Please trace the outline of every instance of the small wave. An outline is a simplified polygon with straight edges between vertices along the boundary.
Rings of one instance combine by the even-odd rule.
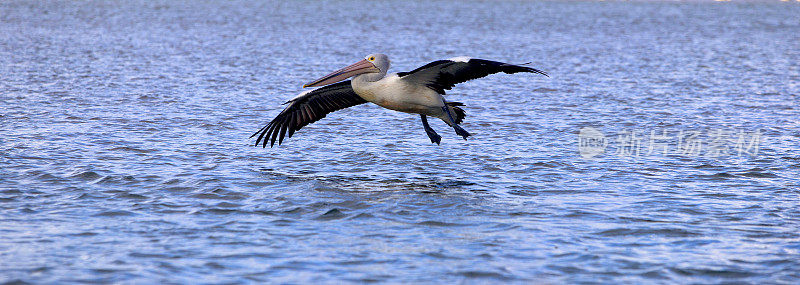
[[[326,221],[342,219],[347,217],[347,215],[338,209],[334,208],[334,209],[329,210],[315,218],[315,220],[319,220]]]
[[[221,208],[207,208],[209,209],[204,209],[193,212],[193,214],[208,214],[223,215],[234,214],[243,213],[243,211],[237,209]]]
[[[697,178],[713,180],[722,180],[732,178],[736,178],[737,176],[733,174],[726,172],[717,172],[719,173],[710,174],[706,174],[694,175],[693,177]]]
[[[123,146],[121,147],[116,147],[109,150],[112,151],[123,151],[141,153],[151,153],[155,151],[156,150],[141,149],[127,146]]]
[[[356,215],[351,217],[350,219],[356,220],[359,219],[371,219],[375,217],[374,215],[367,213],[360,213]]]
[[[117,198],[133,200],[143,200],[151,198],[149,197],[144,195],[133,193],[124,193],[116,196],[115,197]]]
[[[625,236],[643,236],[652,235],[668,237],[688,237],[699,236],[703,234],[690,231],[684,229],[670,228],[658,228],[654,229],[646,228],[633,229],[627,228],[616,228],[602,231],[595,233],[598,235],[610,237]]]
[[[509,275],[497,272],[478,270],[470,270],[466,271],[459,271],[454,274],[460,276],[471,278],[484,278],[504,280],[513,280],[514,278]]]
[[[419,225],[425,226],[446,227],[456,227],[465,226],[467,225],[455,223],[451,223],[438,221],[434,221],[430,220],[431,221],[426,221],[414,223],[414,224]]]
[[[697,268],[681,268],[673,267],[669,270],[678,274],[688,276],[703,276],[710,277],[733,278],[742,278],[751,277],[756,275],[756,273],[742,270],[726,269]]]
[[[751,170],[746,172],[741,173],[737,174],[745,177],[758,178],[775,178],[779,177],[779,176],[770,172],[758,171]]]
[[[86,180],[96,180],[102,178],[103,176],[93,171],[77,171],[68,176],[70,178],[74,178]]]
[[[132,216],[137,215],[134,213],[129,211],[121,210],[112,210],[110,211],[105,211],[94,215],[94,216],[105,217],[115,217]]]

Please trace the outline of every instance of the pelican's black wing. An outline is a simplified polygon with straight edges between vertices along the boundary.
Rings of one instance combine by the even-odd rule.
[[[277,139],[280,146],[288,130],[288,137],[292,137],[295,132],[305,126],[323,118],[329,113],[342,109],[365,103],[367,102],[353,91],[350,80],[338,83],[329,85],[303,93],[286,103],[289,105],[268,124],[252,135],[251,138],[258,135],[255,145],[257,146],[263,141],[264,148],[269,141],[271,148]]]
[[[418,84],[424,85],[434,90],[440,94],[445,94],[445,90],[449,90],[457,84],[486,76],[492,74],[502,72],[510,74],[521,72],[527,72],[536,73],[548,76],[546,73],[540,70],[525,66],[472,58],[460,57],[448,60],[440,60],[432,62],[409,72],[403,72],[397,73],[401,78]]]

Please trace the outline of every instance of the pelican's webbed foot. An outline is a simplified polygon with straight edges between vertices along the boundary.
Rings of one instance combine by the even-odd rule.
[[[440,145],[441,140],[441,136],[436,133],[429,125],[426,116],[421,114],[420,116],[425,130],[432,143],[437,143],[435,144]]]
[[[454,118],[447,105],[441,108],[443,109],[452,123],[452,127],[453,127],[457,135],[462,136],[462,137],[465,141],[471,134],[455,123],[456,121]]]
[[[462,136],[462,137],[465,141],[471,134],[456,124],[453,128],[455,129],[457,135]]]

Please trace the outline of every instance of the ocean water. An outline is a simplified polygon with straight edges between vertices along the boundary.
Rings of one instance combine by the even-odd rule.
[[[0,282],[55,283],[75,282],[120,283],[309,283],[313,282],[462,283],[798,283],[800,272],[800,2],[758,2],[406,1],[11,1],[0,3]],[[446,98],[467,104],[464,128],[475,135],[465,142],[439,120],[431,124],[444,138],[440,147],[430,143],[417,117],[365,104],[337,112],[303,129],[278,148],[256,148],[249,136],[274,117],[306,82],[378,51],[391,56],[394,72],[409,71],[428,62],[461,55],[530,65],[548,72],[551,78],[530,74],[496,75],[458,85]]]

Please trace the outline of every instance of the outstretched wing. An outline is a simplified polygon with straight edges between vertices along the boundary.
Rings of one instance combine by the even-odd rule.
[[[510,74],[521,72],[528,72],[541,74],[549,77],[545,72],[530,67],[499,62],[465,57],[458,57],[447,60],[440,60],[432,62],[409,72],[401,72],[397,74],[401,79],[427,86],[440,94],[445,94],[445,90],[449,90],[457,84],[486,76],[492,74],[502,72]]]
[[[252,135],[251,138],[258,135],[255,145],[257,146],[263,141],[263,148],[269,142],[271,147],[274,146],[275,140],[280,145],[288,130],[288,137],[292,137],[295,132],[305,126],[323,118],[329,113],[342,109],[365,103],[367,102],[353,91],[350,80],[341,82],[302,93],[285,104],[290,104],[268,124]]]

